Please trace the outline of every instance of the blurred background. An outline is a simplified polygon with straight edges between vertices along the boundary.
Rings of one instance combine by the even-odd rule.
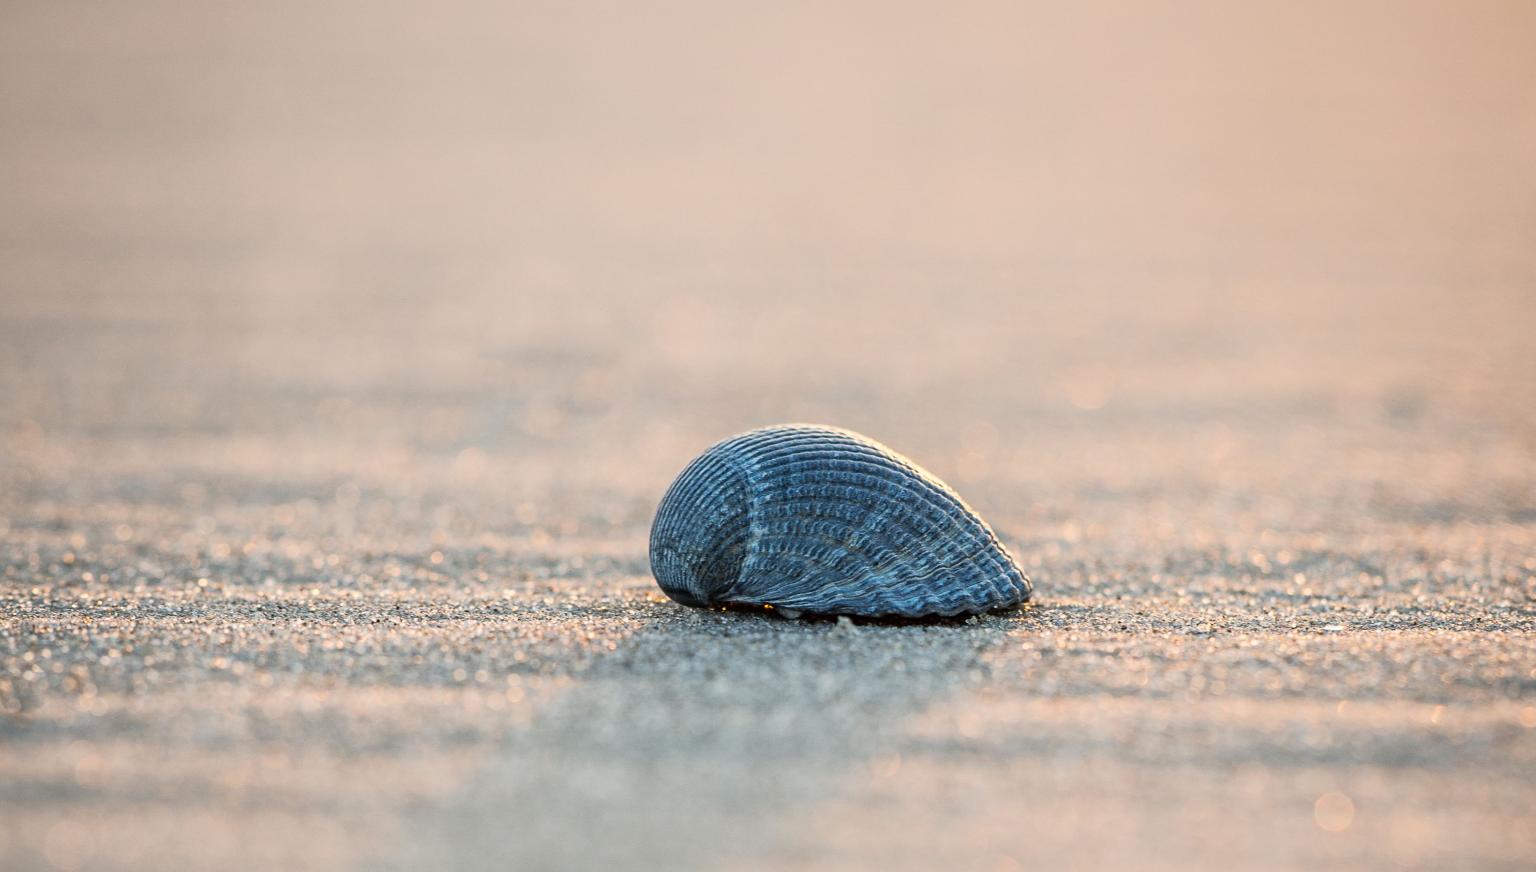
[[[1345,413],[1363,403],[1428,412],[1483,400],[1528,413],[1536,226],[1536,70],[1526,3],[1038,4],[780,4],[760,11],[722,4],[453,4],[429,11],[411,3],[95,4],[7,3],[0,70],[5,420],[55,433],[78,461],[92,451],[73,437],[177,444],[180,461],[239,468],[226,433],[259,434],[284,447],[284,468],[360,461],[359,449],[435,454],[480,447],[498,464],[523,443],[590,454],[583,439],[617,433],[645,467],[680,428],[707,440],[764,421],[812,417],[870,430],[889,441],[941,452],[977,427],[1038,459],[1027,423],[1072,408],[1183,423],[1280,404]]]
[[[1536,6],[1526,2],[643,3],[6,2],[0,9],[0,519],[12,632],[1,642],[6,816],[11,857],[25,868],[257,856],[287,826],[327,862],[368,852],[355,831],[314,823],[358,800],[328,779],[310,786],[322,810],[291,802],[292,781],[225,777],[252,753],[246,707],[293,729],[264,735],[264,754],[321,754],[347,774],[375,734],[338,726],[397,706],[376,685],[435,692],[484,680],[426,641],[365,681],[306,636],[292,671],[208,679],[212,642],[193,632],[158,677],[93,647],[78,603],[193,602],[210,585],[238,605],[259,599],[326,604],[387,590],[395,603],[465,601],[506,591],[650,598],[644,536],[658,495],[692,455],[749,426],[801,419],[855,428],[917,458],[978,506],[1037,578],[1042,603],[1105,604],[1131,593],[1224,591],[1234,616],[1277,594],[1334,596],[1501,602],[1528,647],[1536,515]],[[510,712],[454,709],[453,739],[403,726],[383,789],[429,804],[453,793],[477,766],[408,768],[449,746],[493,753],[514,725]],[[1530,844],[1513,819],[1472,817],[1457,857],[1513,863]],[[1522,662],[1465,678],[1472,697],[1529,703],[1536,675]],[[1365,692],[1433,704],[1451,683],[1390,670]],[[191,749],[207,756],[139,793],[80,771],[143,779],[141,768]],[[37,639],[62,633],[84,671],[42,669]],[[358,694],[323,717],[298,699],[330,665],[329,692]],[[176,834],[189,804],[213,809],[196,844]],[[236,702],[198,702],[210,687],[243,688]],[[365,819],[389,829],[403,812],[370,808]],[[1325,682],[1309,692],[1327,700],[1353,692]],[[1251,821],[1280,800],[1260,789]],[[150,827],[140,802],[172,816]]]

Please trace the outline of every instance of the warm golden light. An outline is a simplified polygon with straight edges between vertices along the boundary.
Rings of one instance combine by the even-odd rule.
[[[1341,832],[1350,828],[1355,816],[1355,807],[1353,801],[1345,794],[1338,792],[1327,792],[1318,797],[1314,805],[1314,817],[1318,827],[1329,832]]]
[[[1536,852],[1536,95],[1536,0],[772,0],[324,0],[0,0],[0,869],[455,869],[913,872],[991,870],[1512,868]],[[696,611],[662,593],[651,557],[656,508],[691,458],[742,431],[792,421],[851,427],[930,470],[932,482],[840,445],[804,467],[742,457],[695,519],[729,594]],[[764,608],[725,606],[773,571],[847,612],[850,574],[914,603],[984,560],[1001,595],[1010,561],[1031,576],[1035,600],[1020,610],[913,622],[801,614],[806,596],[755,597]],[[957,522],[938,483],[964,496],[991,534]],[[852,497],[883,480],[911,514]]]

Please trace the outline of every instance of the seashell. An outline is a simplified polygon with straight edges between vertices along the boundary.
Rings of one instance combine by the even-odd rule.
[[[688,606],[767,605],[791,618],[803,613],[911,617],[948,616],[1016,607],[1029,599],[1032,584],[990,528],[947,484],[876,441],[844,429],[798,424],[757,429],[717,443],[687,466],[662,497],[651,529],[650,560],[653,575],[667,596]]]

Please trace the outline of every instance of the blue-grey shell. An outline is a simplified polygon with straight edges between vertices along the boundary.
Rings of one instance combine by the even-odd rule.
[[[846,430],[812,425],[786,425],[754,430],[716,444],[686,467],[661,500],[650,532],[651,571],[666,595],[690,606],[769,605],[781,610],[844,615],[922,617],[978,613],[1017,606],[1029,599],[1031,583],[987,524],[944,482],[878,442]]]

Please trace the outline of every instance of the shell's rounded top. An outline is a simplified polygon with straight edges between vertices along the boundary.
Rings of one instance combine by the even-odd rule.
[[[833,614],[921,616],[972,613],[1019,605],[1030,597],[1030,583],[984,521],[942,481],[878,442],[844,429],[795,423],[754,430],[717,443],[687,466],[661,500],[651,532],[650,555],[653,574],[667,595],[686,605],[767,604],[786,610]]]

